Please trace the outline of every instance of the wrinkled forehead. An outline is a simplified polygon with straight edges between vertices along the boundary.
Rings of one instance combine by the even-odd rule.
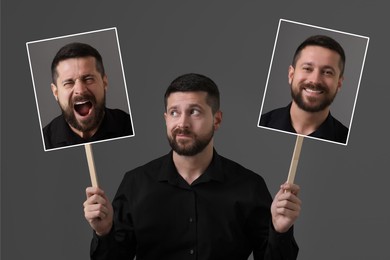
[[[56,68],[57,76],[57,77],[64,78],[72,78],[81,76],[86,75],[96,75],[100,73],[97,70],[95,58],[91,57],[84,57],[80,58],[73,58],[65,59],[59,62]]]

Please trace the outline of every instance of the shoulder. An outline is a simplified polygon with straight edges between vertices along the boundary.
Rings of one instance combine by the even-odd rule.
[[[121,134],[132,134],[132,124],[131,120],[130,115],[122,110],[118,109],[114,109],[106,108],[105,110],[106,116],[105,114],[107,124],[109,125],[111,130],[116,129],[116,130],[121,132]]]
[[[42,131],[44,136],[45,144],[46,149],[50,149],[55,147],[55,143],[59,136],[63,136],[66,127],[66,123],[62,115],[59,115],[44,127]]]
[[[123,179],[125,182],[134,181],[141,178],[147,178],[147,176],[149,176],[153,178],[157,178],[157,174],[161,169],[168,158],[169,154],[162,156],[151,161],[147,163],[137,167],[125,173],[124,179]]]
[[[249,169],[234,161],[223,156],[219,155],[221,163],[222,163],[222,168],[225,173],[225,176],[230,180],[237,182],[263,186],[267,186],[262,176]]]
[[[221,156],[221,158],[225,181],[225,185],[238,197],[243,198],[248,201],[255,201],[268,204],[272,199],[269,190],[263,177],[260,175],[236,162]]]
[[[58,130],[59,127],[62,127],[64,120],[63,116],[61,115],[60,115],[55,118],[43,128],[43,132],[46,133],[50,133],[54,131]]]
[[[122,110],[120,109],[114,109],[106,108],[105,111],[107,115],[108,116],[112,119],[116,121],[121,120],[130,120],[130,115]]]
[[[273,125],[275,121],[283,120],[285,119],[287,115],[289,118],[289,106],[285,107],[283,107],[272,110],[266,113],[261,115],[260,121],[259,125],[268,127]]]
[[[335,141],[339,142],[346,143],[346,142],[348,135],[349,129],[345,126],[338,120],[332,116],[331,116],[334,128],[335,139],[336,139]]]

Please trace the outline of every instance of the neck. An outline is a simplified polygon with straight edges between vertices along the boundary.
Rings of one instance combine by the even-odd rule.
[[[207,147],[201,152],[193,156],[184,156],[180,155],[173,151],[173,160],[176,167],[180,175],[185,179],[188,184],[192,184],[192,182],[202,175],[211,162],[213,155],[213,141],[211,140]]]
[[[291,108],[290,110],[290,114],[292,125],[295,130],[298,134],[307,135],[311,134],[312,133],[317,130],[320,125],[325,121],[328,115],[330,110],[329,107],[321,111],[317,112],[308,112],[299,108],[295,102],[292,102]]]
[[[97,132],[98,128],[96,128],[90,131],[85,131],[85,132],[78,130],[71,126],[70,127],[74,133],[75,133],[79,136],[84,139],[86,139],[91,137]]]

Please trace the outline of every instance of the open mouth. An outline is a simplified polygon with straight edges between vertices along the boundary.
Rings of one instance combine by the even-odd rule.
[[[74,105],[74,110],[81,116],[87,116],[90,112],[92,108],[92,103],[89,101],[83,101],[79,102],[76,102]]]

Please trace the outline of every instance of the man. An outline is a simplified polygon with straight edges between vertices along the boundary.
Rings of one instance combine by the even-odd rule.
[[[52,76],[51,90],[62,111],[62,115],[57,117],[44,127],[43,131],[46,149],[54,148],[112,138],[130,135],[133,134],[132,126],[129,114],[118,109],[110,109],[105,107],[105,98],[108,85],[108,80],[104,68],[102,58],[98,51],[91,46],[83,43],[70,43],[61,48],[57,53],[52,62],[51,68]]]
[[[89,187],[86,191],[87,199],[84,203],[85,217],[95,231],[91,246],[91,259],[133,259],[135,255],[137,260],[167,259],[171,260],[202,259],[247,260],[252,250],[256,259],[297,259],[298,248],[293,237],[293,225],[300,212],[300,200],[297,196],[299,189],[298,185],[288,184],[282,185],[273,202],[262,177],[232,161],[221,156],[215,150],[213,144],[213,134],[220,126],[222,119],[222,113],[219,108],[219,90],[211,79],[198,74],[186,74],[174,80],[165,93],[165,118],[168,140],[172,149],[170,153],[126,174],[111,205],[102,189]]]
[[[261,116],[260,125],[271,128],[333,141],[343,143],[345,143],[348,135],[348,128],[341,123],[330,114],[330,106],[337,94],[340,90],[343,82],[343,75],[345,63],[345,54],[343,49],[340,44],[330,37],[321,35],[316,35],[308,38],[298,47],[294,55],[293,62],[289,67],[288,78],[291,89],[292,102],[286,107],[273,110]]]

